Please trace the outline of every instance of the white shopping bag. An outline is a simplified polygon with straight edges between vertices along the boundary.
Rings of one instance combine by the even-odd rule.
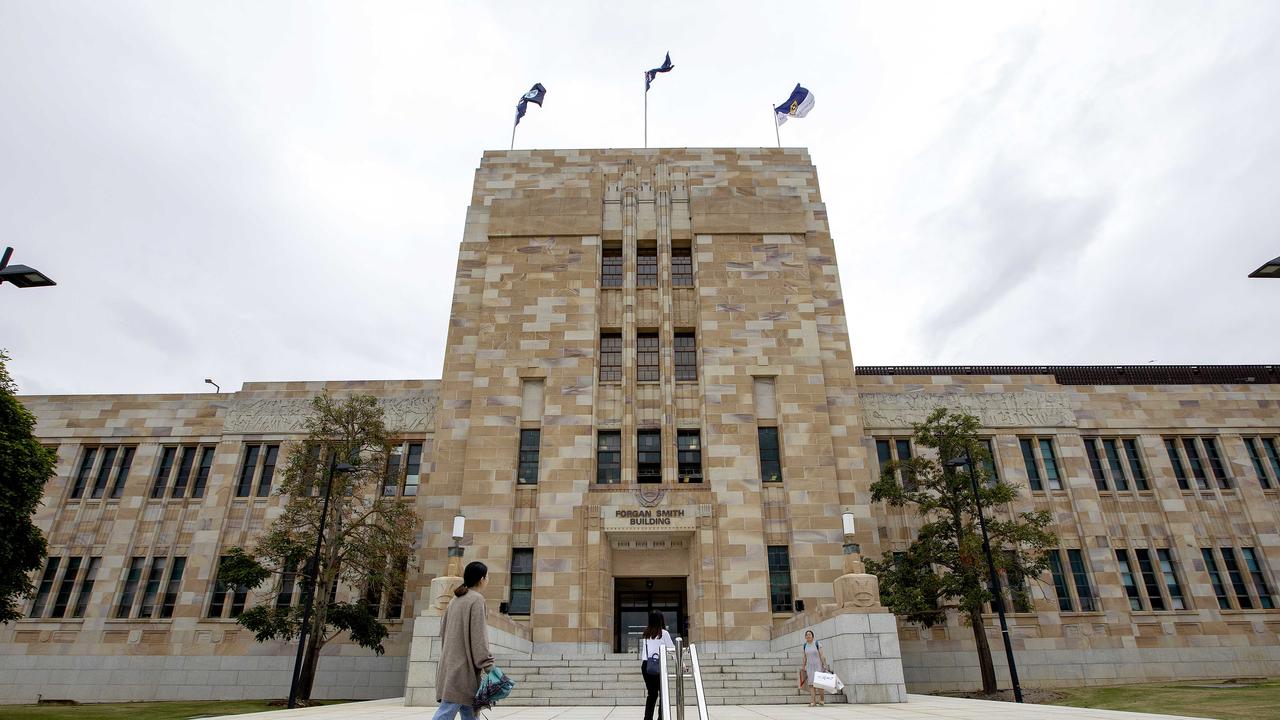
[[[828,672],[816,672],[814,675],[813,686],[828,692],[837,692],[843,688],[843,684],[836,674]]]

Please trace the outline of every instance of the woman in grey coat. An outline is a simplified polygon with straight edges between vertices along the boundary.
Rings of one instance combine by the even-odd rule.
[[[495,662],[488,646],[485,599],[479,592],[487,585],[487,565],[475,560],[467,565],[463,574],[463,584],[454,591],[455,597],[449,604],[441,625],[442,648],[438,664],[436,681],[437,699],[441,704],[432,720],[453,720],[460,711],[463,720],[474,720],[473,704],[482,674],[487,673]]]

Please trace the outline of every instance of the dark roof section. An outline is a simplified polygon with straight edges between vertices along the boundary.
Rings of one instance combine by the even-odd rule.
[[[860,376],[906,375],[1008,375],[1012,376],[1051,375],[1062,385],[1184,385],[1207,384],[1280,384],[1280,365],[1121,365],[1117,366],[858,366],[855,373]]]

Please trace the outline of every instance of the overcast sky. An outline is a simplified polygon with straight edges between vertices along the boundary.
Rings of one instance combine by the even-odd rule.
[[[208,376],[232,391],[248,380],[439,378],[456,260],[474,170],[484,149],[506,148],[516,99],[536,81],[549,90],[544,108],[531,108],[517,134],[517,147],[632,147],[642,142],[643,73],[670,51],[676,70],[658,77],[649,96],[651,146],[773,146],[770,104],[781,103],[798,81],[816,94],[812,114],[782,127],[783,144],[808,147],[817,166],[838,252],[855,360],[861,364],[1280,363],[1280,282],[1245,277],[1280,249],[1280,3],[876,3],[437,3],[91,2],[0,0],[0,243],[16,246],[15,259],[57,279],[56,289],[0,288],[0,340],[23,393],[199,392]]]

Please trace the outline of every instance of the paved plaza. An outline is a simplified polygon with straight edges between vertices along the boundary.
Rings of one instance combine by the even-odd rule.
[[[910,694],[908,703],[857,705],[845,704],[814,708],[803,705],[744,705],[714,706],[708,709],[712,720],[1010,720],[1025,718],[1041,720],[1187,720],[1187,716],[1139,713],[1042,705],[1029,705]],[[292,710],[284,710],[222,717],[249,720],[400,720],[429,718],[435,708],[403,706],[401,698],[388,699]],[[497,707],[482,714],[489,720],[641,720],[644,708],[632,706],[577,707],[511,707]],[[686,709],[686,720],[698,720],[696,707]]]

